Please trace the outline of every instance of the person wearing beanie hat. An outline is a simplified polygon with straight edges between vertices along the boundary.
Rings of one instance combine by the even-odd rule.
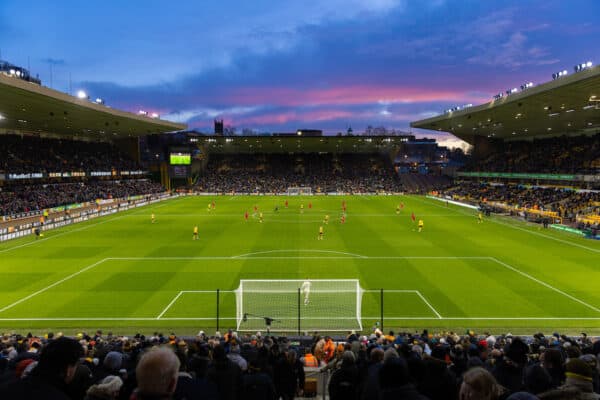
[[[113,400],[118,398],[123,382],[121,378],[113,375],[109,375],[103,379],[97,384],[91,386],[87,391],[86,395],[85,400]]]
[[[519,337],[515,337],[510,343],[505,346],[504,351],[504,356],[498,360],[495,364],[492,372],[499,384],[506,388],[511,392],[516,392],[523,389],[523,375],[525,366],[527,361],[528,347]]]
[[[585,354],[579,357],[579,358],[588,364],[592,369],[593,387],[595,393],[600,393],[600,377],[599,372],[597,367],[598,363],[596,357],[592,354]]]
[[[593,392],[592,375],[592,368],[584,361],[580,359],[572,359],[567,362],[565,369],[566,380],[561,389],[577,388],[581,393],[580,398],[585,400],[592,399],[600,399],[600,395]]]
[[[110,375],[118,375],[118,372],[121,367],[123,359],[123,355],[120,353],[115,351],[111,351],[106,354],[102,363],[101,367],[97,369],[94,373],[94,379],[93,379],[95,383],[99,382],[106,377]]]

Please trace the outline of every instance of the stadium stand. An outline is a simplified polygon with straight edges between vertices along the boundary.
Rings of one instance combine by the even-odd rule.
[[[499,141],[491,154],[483,159],[473,159],[466,165],[464,170],[469,171],[504,172],[514,172],[595,174],[600,173],[600,133],[593,136],[564,136],[526,141]]]
[[[89,202],[99,199],[125,198],[136,195],[156,194],[165,191],[161,185],[145,179],[131,180],[116,181],[95,181],[72,183],[17,185],[4,187],[0,193],[0,215],[8,216],[51,208],[69,204]]]
[[[46,173],[68,171],[84,171],[82,172],[121,170],[133,170],[141,168],[138,164],[111,144],[103,142],[89,142],[61,139],[51,139],[32,136],[0,135],[0,146],[3,150],[3,157],[0,163],[0,173],[12,173],[17,174],[37,172]]]
[[[538,333],[532,336],[518,337],[509,333],[498,335],[478,334],[468,329],[464,335],[454,332],[386,333],[375,328],[369,336],[351,332],[345,337],[286,337],[264,336],[260,333],[240,335],[230,330],[223,335],[218,332],[209,337],[202,330],[197,337],[179,337],[173,333],[166,335],[156,332],[149,337],[139,334],[129,337],[98,331],[94,334],[78,333],[74,339],[64,339],[62,333],[49,333],[41,337],[30,335],[4,335],[0,343],[0,395],[4,398],[45,388],[58,399],[142,399],[147,397],[137,391],[136,370],[141,355],[162,347],[164,351],[173,351],[180,363],[176,386],[171,394],[151,398],[178,399],[280,399],[289,399],[304,395],[304,388],[317,377],[320,392],[328,392],[331,399],[390,399],[395,398],[445,400],[472,398],[477,399],[596,399],[600,397],[599,361],[600,357],[600,340],[583,334],[572,338],[555,332],[551,337]],[[57,365],[61,362],[55,348],[69,347],[73,353],[73,343],[81,347],[80,359],[66,375],[45,375],[35,367],[48,364]],[[163,363],[142,366],[155,369]]]
[[[313,192],[321,193],[336,192],[357,193],[402,192],[400,181],[392,166],[378,155],[346,154],[335,156],[328,154],[307,154],[301,155],[267,154],[226,156],[214,154],[210,156],[207,167],[199,178],[195,189],[204,192],[231,193],[285,193],[288,187],[312,187]]]

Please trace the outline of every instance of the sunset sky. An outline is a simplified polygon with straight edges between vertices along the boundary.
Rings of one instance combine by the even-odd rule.
[[[409,122],[437,114],[454,105],[486,103],[496,93],[529,81],[540,83],[550,80],[552,73],[585,61],[600,62],[600,0],[488,1],[402,0],[202,1],[29,1],[1,0],[0,5],[0,59],[26,67],[43,80],[43,84],[65,92],[85,89],[92,98],[101,97],[112,107],[135,112],[140,109],[160,113],[163,118],[186,123],[192,128],[211,133],[213,118],[222,118],[241,132],[242,128],[272,132],[291,131],[301,128],[314,128],[333,133],[351,128],[360,133],[369,125],[409,131]],[[443,141],[451,138],[446,134],[427,133]]]

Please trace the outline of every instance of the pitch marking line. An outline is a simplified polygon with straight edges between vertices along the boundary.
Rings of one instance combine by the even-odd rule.
[[[156,318],[157,320],[161,318],[167,311],[177,300],[183,293],[183,291],[180,291],[172,300],[162,311]]]
[[[600,309],[585,302],[551,285],[532,276],[493,257],[490,257],[490,259],[502,266],[530,279],[539,284],[557,292],[558,293],[563,295],[570,299],[579,303],[599,313],[600,313]]]
[[[407,293],[416,294],[433,312],[437,317],[437,319],[444,319],[439,313],[426,299],[418,290],[396,290],[392,289],[388,290],[383,289],[385,293]],[[380,290],[374,289],[367,290],[363,290],[363,292],[380,293]],[[368,319],[373,318],[377,319],[379,317],[361,317],[364,319]],[[392,317],[391,319],[396,319]],[[402,317],[397,317],[400,319]],[[384,317],[387,318],[389,317]],[[411,317],[406,317],[409,318]]]
[[[279,250],[273,250],[248,253],[236,256],[230,257],[234,259],[239,258],[251,258],[251,256],[264,254],[281,253],[309,252],[310,253],[328,253],[349,256],[357,258],[370,258],[367,256],[352,253],[329,250],[300,249],[281,249]]]
[[[495,218],[492,218],[487,220],[497,224],[502,225],[531,234],[549,239],[573,246],[588,250],[593,252],[600,253],[600,249],[597,249],[583,245],[558,238],[548,235],[522,228],[513,224],[500,221]],[[422,200],[417,199],[419,202],[433,205],[440,208],[447,208],[440,205],[436,204],[437,200],[430,199],[429,198],[430,202],[426,202]],[[460,214],[467,215],[471,215],[459,209],[454,209],[455,212]]]
[[[420,292],[420,291],[417,290],[416,293],[429,308],[435,313],[438,318],[438,319],[442,319],[442,317],[438,312],[425,298]]]
[[[433,317],[393,317],[385,316],[385,320],[429,320],[440,321],[444,320],[463,321],[484,321],[488,320],[503,321],[534,320],[547,321],[545,320],[572,321],[600,321],[600,317],[445,317],[441,318]],[[25,322],[48,321],[152,321],[157,322],[156,317],[127,317],[123,318],[115,317],[49,317],[47,318],[0,318],[0,322]],[[163,317],[159,321],[206,321],[215,320],[215,317]],[[236,320],[236,317],[220,317],[219,320]],[[362,320],[370,319],[377,320],[381,317],[370,317],[364,316]],[[326,319],[333,319],[328,317],[320,317]]]
[[[85,267],[82,269],[65,277],[27,296],[16,301],[11,304],[0,309],[0,313],[5,311],[19,304],[60,284],[78,275],[103,263],[110,258],[105,258]]]
[[[174,298],[162,311],[156,318],[156,320],[163,319],[169,319],[167,318],[162,318],[163,316],[167,311],[167,310],[171,308],[174,303],[178,300],[181,295],[188,293],[209,293],[214,294],[217,292],[213,290],[183,290],[185,291],[180,291]],[[236,291],[226,290],[220,290],[221,293],[232,293]],[[208,319],[212,319],[210,318],[205,318]],[[224,318],[222,319],[226,319],[228,318]]]
[[[248,255],[266,253],[264,252],[243,254],[239,256],[221,257],[217,256],[211,257],[123,257],[105,258],[81,269],[43,288],[0,309],[1,313],[68,280],[101,264],[107,261],[116,260],[136,260],[140,261],[147,260],[208,260],[231,259],[261,259],[265,257],[248,257]],[[354,257],[365,259],[458,259],[462,258],[481,259],[486,259],[491,260],[506,268],[522,275],[550,289],[599,313],[600,309],[585,302],[559,289],[497,259],[493,257],[434,257],[404,256],[372,257],[359,255],[355,255],[351,253],[342,253],[345,254],[350,254]],[[436,319],[448,319],[448,317],[442,318],[440,315],[421,295],[422,298],[435,313],[439,317]],[[326,252],[341,253],[334,251],[304,250],[305,251]],[[280,257],[278,258],[297,259],[306,257],[289,257]],[[273,250],[266,252],[280,252],[289,250]],[[320,257],[325,259],[334,257]],[[319,257],[307,257],[309,258],[319,258]],[[345,259],[350,257],[341,257]],[[576,320],[583,318],[575,318]]]
[[[17,249],[29,246],[34,244],[39,243],[52,239],[60,237],[68,234],[85,230],[89,228],[120,219],[134,215],[142,214],[142,210],[137,210],[129,214],[115,216],[114,218],[110,218],[90,224],[86,225],[82,227],[70,230],[70,229],[60,233],[44,238],[45,239],[36,240],[12,247],[0,250],[0,253],[5,253]],[[78,224],[84,222],[89,222],[90,220],[84,221],[74,224],[68,225],[57,229],[73,227]],[[159,208],[168,205],[168,203],[164,203],[153,208]],[[102,219],[111,215],[107,215],[94,218]],[[152,206],[155,202],[142,207]],[[168,199],[162,201],[176,200],[180,198],[174,199]],[[123,211],[125,214],[128,211],[133,211],[136,209],[130,209],[132,210]]]

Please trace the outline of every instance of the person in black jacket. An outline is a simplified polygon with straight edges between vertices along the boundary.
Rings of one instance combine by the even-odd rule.
[[[242,386],[242,375],[239,366],[227,358],[223,346],[218,345],[213,348],[213,361],[209,368],[207,376],[209,380],[213,382],[217,385],[219,394],[221,400],[237,400],[241,398]]]
[[[429,400],[429,398],[419,393],[415,387],[411,382],[406,361],[402,356],[397,358],[391,358],[384,362],[379,371],[379,375],[380,399],[385,400],[399,399],[408,400]]]
[[[329,382],[329,392],[330,400],[353,400],[358,399],[358,386],[359,382],[358,369],[355,364],[355,355],[350,351],[345,351],[342,356],[342,360],[341,367],[334,372]]]
[[[280,354],[280,356],[275,365],[274,373],[276,386],[278,395],[282,397],[285,400],[293,399],[297,394],[301,394],[304,387],[305,379],[304,368],[302,363],[298,358],[296,352],[293,350],[289,350]]]
[[[249,364],[248,373],[243,376],[243,391],[242,400],[275,400],[278,398],[276,392],[274,383],[269,374],[265,372],[257,359],[252,359]]]
[[[83,353],[83,349],[79,342],[73,339],[63,337],[49,343],[42,351],[38,364],[27,378],[10,384],[4,387],[0,387],[0,392],[2,399],[10,400],[14,399],[59,400],[71,400],[66,393],[67,385],[71,382],[75,374],[79,360]]]

